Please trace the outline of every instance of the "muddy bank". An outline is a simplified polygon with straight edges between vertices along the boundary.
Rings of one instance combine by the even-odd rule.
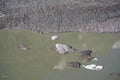
[[[6,0],[1,0],[0,3],[1,4],[0,7],[1,13],[5,15],[4,17],[0,17],[0,29],[6,28],[11,29],[29,29],[35,31],[44,33],[55,32],[71,32],[69,31],[76,32],[119,32],[120,30],[120,0],[78,0],[10,0],[12,1]]]

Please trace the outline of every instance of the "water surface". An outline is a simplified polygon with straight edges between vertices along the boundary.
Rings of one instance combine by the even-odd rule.
[[[120,73],[120,68],[119,60],[120,54],[120,49],[112,49],[113,44],[117,41],[120,41],[120,33],[71,33],[63,33],[45,34],[41,34],[29,31],[5,30],[0,30],[0,80],[97,80],[119,80],[120,76],[111,76],[108,74],[113,73]],[[62,66],[61,69],[54,69],[54,66],[64,65],[65,62],[73,61],[77,61],[82,63],[80,64],[83,64],[80,59],[79,58],[79,51],[74,52],[74,53],[63,55],[61,55],[55,51],[54,52],[53,48],[57,42],[58,43],[68,44],[80,50],[86,50],[90,49],[94,52],[91,54],[99,59],[97,61],[93,61],[86,63],[85,64],[91,64],[102,65],[104,66],[103,70],[99,71],[93,71],[85,69],[82,66],[80,69],[66,68]],[[26,45],[31,48],[29,50],[24,51],[17,47],[19,43],[21,43]],[[60,38],[58,40],[52,41],[50,37],[53,35],[58,35]]]

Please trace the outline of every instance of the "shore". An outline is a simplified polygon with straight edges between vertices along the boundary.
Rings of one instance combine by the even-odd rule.
[[[19,1],[19,0],[14,1],[10,1],[4,0],[5,1],[0,1],[1,6],[1,10],[0,12],[5,16],[1,17],[0,18],[0,29],[6,28],[9,29],[26,29],[42,33],[62,32],[120,32],[120,1],[118,0],[108,0],[110,1],[104,0],[100,1],[94,0],[85,0],[87,1],[81,0],[67,0],[63,1],[59,0],[58,1],[48,0],[50,1],[44,0],[35,1],[29,0],[28,2],[24,0],[20,2]]]

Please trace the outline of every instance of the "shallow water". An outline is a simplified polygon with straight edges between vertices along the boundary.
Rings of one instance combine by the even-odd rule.
[[[120,73],[120,66],[119,62],[120,58],[120,49],[112,49],[113,44],[117,41],[120,41],[120,33],[103,33],[105,34],[99,33],[62,33],[56,34],[60,37],[58,40],[52,41],[50,37],[55,34],[40,34],[28,31],[22,31],[0,30],[0,80],[97,80],[119,80],[120,76],[112,75],[114,76],[108,75],[111,73]],[[104,67],[102,70],[98,71],[94,71],[88,70],[82,67],[79,69],[67,68],[64,66],[65,62],[73,61],[77,61],[82,63],[80,64],[83,64],[80,59],[79,58],[79,51],[74,52],[74,53],[63,55],[58,54],[57,52],[50,48],[56,44],[57,43],[69,44],[76,48],[80,50],[86,50],[90,49],[94,52],[91,54],[99,59],[97,61],[93,61],[86,63],[85,64],[90,64],[103,65]],[[31,49],[29,50],[24,51],[17,47],[19,43],[21,43],[26,45]]]

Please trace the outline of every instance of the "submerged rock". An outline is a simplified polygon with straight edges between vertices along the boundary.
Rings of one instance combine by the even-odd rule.
[[[72,52],[74,52],[74,48],[73,50],[72,46],[67,45],[63,44],[56,44],[55,47],[56,47],[56,51],[60,53],[60,54],[64,54]]]
[[[90,50],[87,50],[79,52],[81,53],[80,56],[80,57],[84,63],[85,62],[92,60],[94,57],[91,56],[92,51]]]
[[[69,67],[76,68],[80,68],[80,65],[82,65],[78,62],[67,62],[66,66],[67,65]]]

